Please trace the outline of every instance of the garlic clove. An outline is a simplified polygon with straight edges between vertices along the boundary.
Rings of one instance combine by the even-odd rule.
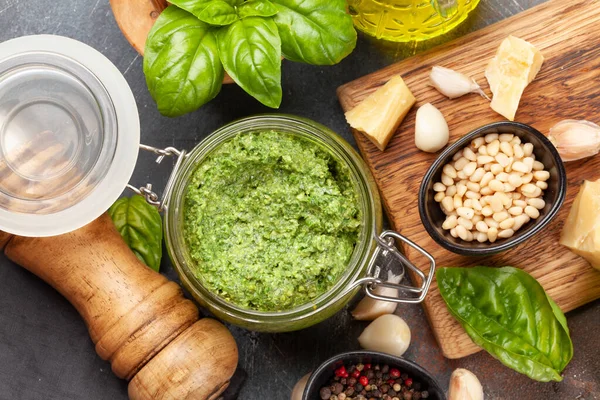
[[[308,381],[312,373],[313,372],[310,372],[304,376],[297,382],[292,391],[290,400],[302,400],[304,391]]]
[[[410,345],[411,337],[410,329],[404,320],[399,316],[392,314],[387,314],[379,317],[367,326],[358,339],[360,346],[368,350],[378,351],[398,356],[402,356],[406,351]]]
[[[366,295],[357,305],[351,313],[356,320],[373,320],[384,314],[393,314],[397,306],[397,303],[385,301],[376,300]],[[381,296],[398,297],[398,290],[396,289],[380,286],[378,286],[374,291],[375,294]],[[388,269],[388,282],[396,284],[400,282],[402,275],[395,275],[390,271]]]
[[[415,144],[418,149],[427,152],[434,153],[445,147],[449,140],[449,130],[448,125],[442,113],[436,107],[428,103],[419,108],[416,115],[415,132]]]
[[[560,122],[550,129],[548,138],[557,149],[561,157],[564,162],[573,161],[596,155],[600,150],[600,126],[588,121],[582,120],[565,120]]]
[[[474,79],[470,78],[465,75],[454,70],[438,66],[434,66],[431,71],[430,76],[430,85],[437,89],[438,91],[451,99],[454,99],[470,93],[477,93],[489,101],[490,99],[481,88]]]
[[[465,369],[458,368],[451,374],[448,396],[448,400],[484,400],[484,395],[482,385],[476,376],[471,372]]]

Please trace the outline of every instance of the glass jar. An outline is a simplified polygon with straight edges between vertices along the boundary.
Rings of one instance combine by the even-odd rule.
[[[349,11],[352,16],[356,27],[360,30],[376,38],[398,42],[419,41],[430,39],[448,32],[464,21],[471,11],[475,9],[480,0],[348,0]]]
[[[278,332],[302,329],[324,320],[338,311],[357,293],[362,283],[385,284],[378,279],[379,270],[374,277],[367,277],[375,267],[374,252],[379,253],[375,238],[379,238],[382,225],[382,214],[379,195],[374,180],[361,158],[347,142],[326,127],[306,119],[283,115],[265,115],[247,118],[230,124],[213,133],[190,152],[175,173],[172,183],[167,185],[170,192],[167,202],[168,206],[165,215],[165,236],[169,254],[183,284],[195,299],[219,318],[251,330]],[[362,214],[362,228],[356,245],[346,270],[331,289],[311,302],[290,310],[275,312],[264,312],[241,308],[225,300],[205,288],[193,272],[194,262],[190,255],[184,235],[184,219],[186,190],[197,167],[221,144],[239,134],[266,131],[270,130],[295,135],[317,144],[342,162],[347,166],[356,190]]]

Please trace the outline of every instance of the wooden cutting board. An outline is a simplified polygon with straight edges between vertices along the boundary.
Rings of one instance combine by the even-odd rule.
[[[430,102],[440,109],[447,119],[451,132],[451,142],[472,130],[488,123],[502,120],[501,116],[491,110],[487,101],[475,94],[450,101],[427,84],[431,66],[439,65],[457,70],[475,78],[485,91],[491,95],[484,73],[487,63],[493,56],[502,40],[511,34],[532,42],[547,58],[536,80],[526,89],[517,116],[517,121],[532,125],[546,134],[553,125],[564,119],[586,119],[600,123],[600,5],[597,0],[552,0],[498,23],[349,83],[338,89],[338,95],[344,110],[349,110],[396,74],[402,76],[418,101],[399,128],[385,152],[381,152],[359,132],[353,132],[359,148],[378,184],[388,216],[394,228],[426,249],[435,257],[438,266],[499,266],[510,265],[522,268],[534,276],[564,311],[569,311],[600,297],[600,272],[593,269],[586,261],[558,244],[560,232],[582,181],[600,179],[600,156],[567,164],[568,186],[567,199],[560,213],[546,229],[530,240],[509,252],[485,259],[472,258],[456,255],[437,245],[426,232],[420,220],[417,203],[418,191],[423,175],[437,156],[418,151],[414,144],[414,125],[416,107]],[[480,351],[449,313],[434,281],[430,293],[423,304],[436,337],[446,358],[459,358]],[[410,259],[424,265],[415,252],[405,248]]]

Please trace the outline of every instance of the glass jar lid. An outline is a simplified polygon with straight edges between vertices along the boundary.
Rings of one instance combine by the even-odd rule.
[[[139,140],[139,122],[136,104],[128,84],[114,65],[100,53],[85,44],[63,37],[48,35],[21,37],[0,44],[0,230],[24,236],[50,236],[72,231],[90,222],[104,212],[121,193],[130,178],[137,159]]]

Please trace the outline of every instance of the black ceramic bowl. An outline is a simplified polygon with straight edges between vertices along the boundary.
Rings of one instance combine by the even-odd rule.
[[[313,372],[308,381],[303,396],[303,400],[320,400],[320,389],[328,384],[330,380],[334,375],[335,370],[342,365],[346,365],[359,363],[384,364],[400,369],[401,373],[406,373],[416,382],[420,382],[423,390],[429,391],[430,395],[428,399],[433,400],[446,400],[444,392],[440,387],[431,374],[418,365],[405,359],[387,354],[371,351],[355,351],[340,354],[331,358],[322,364]]]
[[[559,211],[565,199],[567,184],[566,174],[563,163],[556,149],[544,135],[532,127],[524,124],[513,122],[497,122],[477,129],[464,136],[446,149],[434,162],[423,179],[419,193],[419,212],[423,225],[432,238],[444,248],[458,254],[472,256],[487,256],[505,251],[527,240],[543,229]],[[541,161],[550,175],[548,182],[548,188],[544,192],[544,199],[546,206],[540,213],[540,218],[532,220],[517,231],[513,237],[506,239],[499,239],[494,243],[467,242],[451,236],[449,232],[442,229],[442,224],[445,219],[445,215],[441,209],[440,204],[435,201],[433,187],[434,183],[441,181],[442,170],[445,165],[452,161],[452,156],[469,144],[474,139],[491,133],[510,133],[520,137],[523,143],[533,143],[536,160]]]

